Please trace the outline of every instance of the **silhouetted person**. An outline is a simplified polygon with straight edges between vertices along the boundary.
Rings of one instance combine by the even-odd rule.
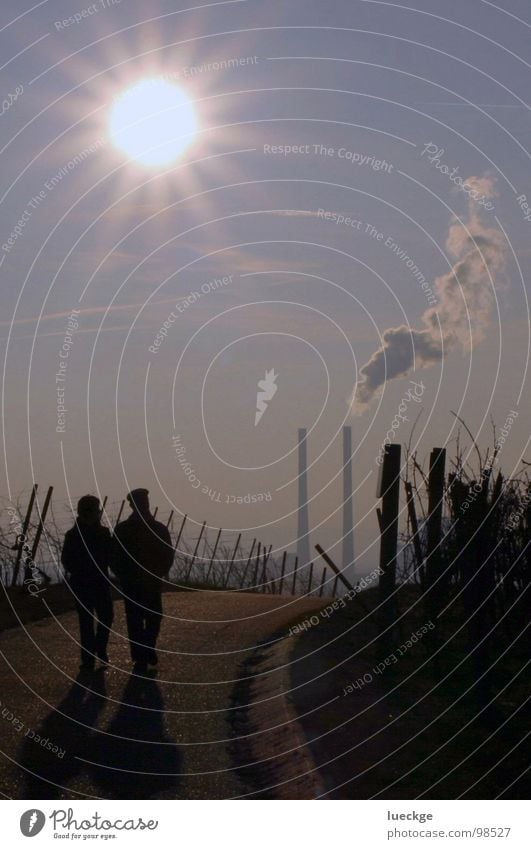
[[[148,665],[157,665],[156,643],[160,629],[162,616],[161,579],[167,575],[173,562],[174,554],[169,532],[165,526],[155,520],[150,511],[147,489],[135,489],[127,497],[132,510],[130,517],[116,526],[114,536],[112,569],[120,580],[123,590],[130,648],[135,672],[145,673]]]
[[[108,663],[107,647],[110,629],[113,619],[113,605],[111,595],[108,569],[112,551],[110,531],[101,524],[101,509],[99,499],[94,496],[86,495],[79,500],[77,507],[77,519],[75,525],[66,533],[61,558],[67,577],[67,583],[75,598],[79,621],[81,652],[81,670],[94,671],[96,658],[105,664]]]

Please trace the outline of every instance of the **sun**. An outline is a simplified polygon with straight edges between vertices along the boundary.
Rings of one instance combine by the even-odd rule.
[[[109,133],[114,144],[121,149],[131,158],[144,165],[154,167],[166,165],[177,159],[196,136],[198,128],[198,122],[192,101],[182,89],[160,78],[147,78],[122,93],[113,106],[109,121]]]

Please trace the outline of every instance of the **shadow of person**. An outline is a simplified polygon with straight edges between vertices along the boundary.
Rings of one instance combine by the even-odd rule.
[[[80,673],[63,699],[47,716],[37,729],[25,728],[23,743],[19,749],[18,762],[24,770],[24,799],[61,798],[67,795],[63,790],[71,779],[85,769],[84,760],[89,757],[93,747],[94,731],[98,717],[106,701],[105,674],[102,669],[89,676]]]
[[[91,777],[103,797],[128,798],[147,798],[151,797],[174,798],[175,789],[178,785],[182,762],[182,756],[178,747],[168,734],[164,714],[164,703],[159,686],[154,679],[132,675],[123,692],[120,706],[106,732],[99,734],[92,750],[91,763],[89,767]]]

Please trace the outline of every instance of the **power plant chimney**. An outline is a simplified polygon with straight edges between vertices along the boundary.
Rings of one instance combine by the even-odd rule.
[[[299,428],[298,433],[298,458],[299,474],[298,497],[299,501],[298,514],[298,530],[297,551],[299,562],[299,567],[303,567],[308,565],[310,561],[309,518],[308,507],[307,457],[307,432],[305,428]]]

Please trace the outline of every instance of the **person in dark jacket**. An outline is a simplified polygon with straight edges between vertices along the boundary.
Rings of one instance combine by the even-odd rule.
[[[75,598],[79,622],[81,650],[81,670],[86,671],[94,671],[96,658],[104,664],[108,663],[107,647],[113,618],[113,605],[111,595],[108,569],[111,556],[111,532],[101,524],[101,509],[99,499],[94,496],[86,495],[79,500],[77,507],[77,519],[75,525],[66,533],[63,546],[61,560],[65,570],[67,583]]]
[[[127,496],[132,512],[128,519],[118,524],[114,532],[112,569],[120,581],[124,598],[130,648],[135,673],[144,674],[150,665],[155,666],[158,662],[155,648],[161,625],[162,615],[162,580],[168,573],[174,560],[174,552],[169,531],[162,523],[156,521],[150,511],[148,489],[134,489]]]

